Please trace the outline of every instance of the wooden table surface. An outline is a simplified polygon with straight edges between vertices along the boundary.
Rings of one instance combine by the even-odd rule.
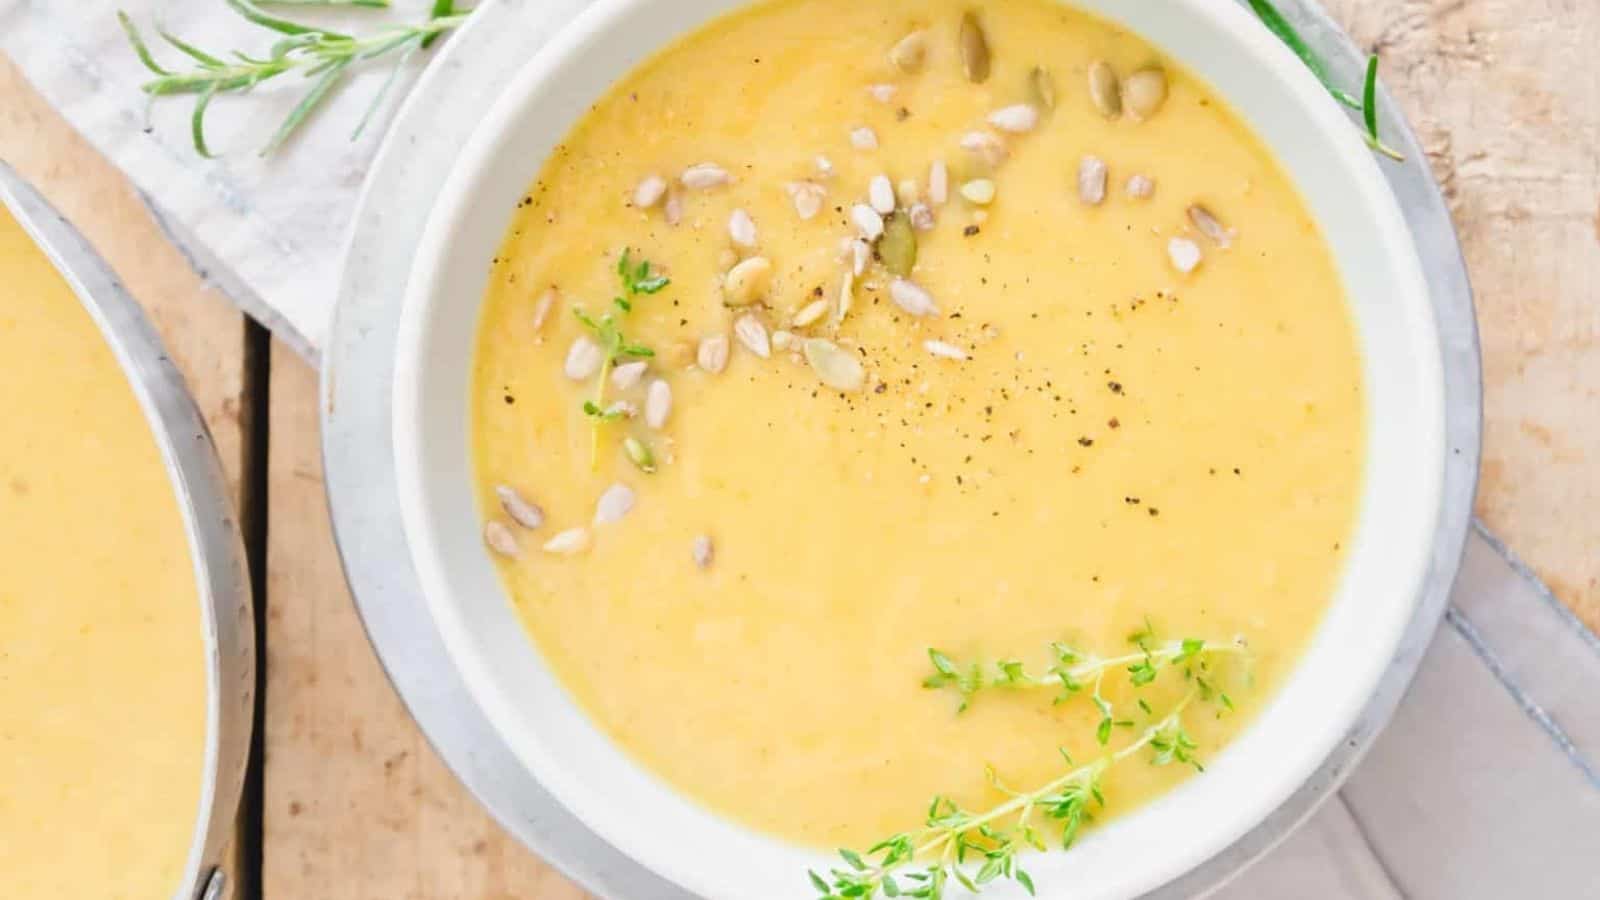
[[[198,399],[216,439],[259,571],[256,598],[264,620],[264,722],[259,759],[240,824],[237,897],[283,900],[580,898],[584,895],[500,831],[454,781],[410,722],[367,643],[346,591],[329,530],[320,466],[315,372],[245,319],[170,245],[126,181],[50,111],[10,63],[0,56],[0,153],[82,229],[147,307]],[[1387,81],[1417,128],[1457,220],[1476,291],[1485,365],[1485,450],[1477,513],[1593,628],[1600,628],[1600,73],[1588,52],[1600,43],[1600,5],[1584,0],[1332,0],[1329,5],[1354,35],[1385,55]]]

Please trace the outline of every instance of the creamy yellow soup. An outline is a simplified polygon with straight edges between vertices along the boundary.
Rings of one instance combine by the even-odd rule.
[[[171,897],[178,891],[198,813],[205,734],[206,675],[197,584],[182,517],[162,456],[131,386],[88,313],[13,218],[0,206],[0,453],[0,893],[7,897],[138,900]]]
[[[647,61],[593,106],[542,167],[495,260],[478,336],[472,422],[486,538],[533,642],[595,723],[664,781],[725,817],[806,845],[857,846],[919,826],[936,795],[982,811],[1006,798],[984,775],[1030,790],[1081,764],[1133,747],[1102,779],[1103,818],[1134,807],[1195,773],[1137,743],[1196,687],[1175,665],[1136,689],[1126,663],[1109,668],[1100,683],[1114,721],[1103,742],[1091,684],[1060,704],[1048,687],[980,690],[963,713],[956,685],[925,687],[932,647],[994,679],[1007,659],[1035,677],[1057,663],[1052,641],[1103,657],[1130,652],[1129,634],[1154,626],[1153,648],[1187,637],[1224,649],[1245,638],[1249,658],[1218,651],[1197,674],[1218,694],[1188,699],[1181,718],[1201,760],[1220,751],[1272,696],[1316,627],[1337,579],[1361,481],[1364,406],[1357,341],[1330,253],[1300,197],[1261,142],[1201,83],[1132,35],[1045,0],[994,0],[976,11],[989,54],[986,79],[960,53],[964,3],[948,0],[777,0],[712,23]],[[613,315],[623,345],[654,350],[605,389],[579,312]],[[615,266],[625,250],[671,276],[657,293],[624,294]],[[874,236],[874,202],[895,211],[859,276],[850,239]],[[910,222],[918,253],[908,271],[902,226]]]

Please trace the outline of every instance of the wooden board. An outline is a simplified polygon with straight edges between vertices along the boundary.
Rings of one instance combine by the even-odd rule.
[[[280,344],[272,356],[268,470],[267,705],[263,887],[266,898],[337,900],[380,897],[390,900],[568,900],[585,896],[500,830],[440,762],[408,716],[371,650],[348,594],[332,539],[322,482],[315,373]]]
[[[79,228],[140,301],[184,375],[215,440],[235,508],[246,513],[255,499],[248,495],[252,418],[250,370],[246,360],[246,320],[226,299],[207,285],[167,240],[141,200],[122,175],[92,149],[43,101],[7,58],[0,53],[0,155]],[[249,886],[249,876],[241,880],[236,855],[229,882]]]

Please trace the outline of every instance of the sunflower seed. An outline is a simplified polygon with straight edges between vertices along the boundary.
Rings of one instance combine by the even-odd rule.
[[[773,332],[771,336],[771,341],[773,349],[780,352],[787,350],[794,346],[796,341],[796,337],[792,332],[780,329]]]
[[[570,380],[581,381],[593,376],[601,367],[604,355],[600,346],[587,336],[578,336],[570,347],[564,363],[564,373]]]
[[[806,340],[803,346],[805,358],[813,370],[824,384],[837,390],[851,392],[860,391],[865,379],[864,368],[855,355],[822,338],[811,338]]]
[[[806,305],[796,313],[793,319],[793,325],[797,328],[804,328],[820,320],[828,312],[828,303],[824,300],[816,300]]]
[[[1135,199],[1146,199],[1152,196],[1155,186],[1154,182],[1146,176],[1139,174],[1135,174],[1128,179],[1125,189],[1128,196]]]
[[[497,520],[490,520],[484,524],[483,538],[486,545],[497,554],[509,558],[520,557],[521,549],[516,537],[509,527]]]
[[[670,414],[672,403],[672,394],[670,386],[665,380],[658,378],[650,382],[647,389],[645,404],[645,420],[648,427],[658,430],[664,427]]]
[[[1193,272],[1199,265],[1202,259],[1202,253],[1198,244],[1186,238],[1174,237],[1168,242],[1168,256],[1174,268],[1180,272],[1186,274]]]
[[[675,226],[680,223],[683,213],[682,193],[674,189],[669,189],[663,207],[663,213],[664,221],[670,226]]]
[[[849,312],[853,304],[854,286],[855,277],[852,271],[846,270],[843,275],[835,312],[835,322],[842,322]]]
[[[1078,175],[1078,192],[1080,200],[1087,205],[1099,206],[1105,199],[1108,173],[1105,163],[1096,156],[1084,156],[1080,163]]]
[[[1121,83],[1113,67],[1105,60],[1097,60],[1088,68],[1088,87],[1091,100],[1095,108],[1106,118],[1113,119],[1121,115],[1123,102]]]
[[[874,84],[867,87],[867,93],[876,101],[887,104],[892,102],[895,96],[897,90],[895,86],[890,84]]]
[[[704,190],[728,184],[731,180],[727,171],[720,166],[712,163],[702,163],[688,167],[680,176],[679,181],[686,188],[693,190]]]
[[[996,187],[993,181],[988,179],[975,179],[962,184],[960,188],[961,195],[969,202],[980,206],[988,205],[994,200],[996,193]]]
[[[835,173],[834,165],[828,157],[824,155],[817,155],[814,161],[819,177],[826,179],[833,177]]]
[[[1036,108],[1028,104],[1016,104],[993,111],[988,117],[989,124],[1003,132],[1018,134],[1031,132],[1038,124],[1039,114]]]
[[[899,181],[895,187],[895,196],[899,205],[904,208],[909,206],[921,200],[919,187],[915,179],[907,178]]]
[[[535,303],[531,319],[532,330],[536,333],[541,331],[554,305],[557,294],[556,289],[552,288],[543,292]]]
[[[1028,94],[1035,105],[1044,110],[1054,110],[1056,102],[1056,93],[1054,80],[1050,72],[1042,66],[1036,66],[1029,72],[1028,83]]]
[[[878,245],[878,254],[886,269],[892,274],[903,277],[909,276],[914,268],[917,259],[918,243],[913,227],[908,217],[896,214],[886,218],[884,234]]]
[[[871,260],[872,252],[871,244],[867,240],[855,239],[850,244],[851,270],[855,276],[859,277],[864,274]]]
[[[1164,71],[1158,68],[1145,68],[1130,75],[1123,85],[1123,99],[1129,114],[1135,121],[1142,121],[1153,116],[1161,109],[1168,96],[1168,82]]]
[[[821,211],[826,195],[826,190],[821,185],[808,181],[790,182],[786,187],[797,214],[802,221],[808,221],[816,217]]]
[[[935,205],[942,205],[948,200],[948,187],[949,183],[948,168],[944,160],[935,160],[930,167],[928,181],[928,201]]]
[[[1187,214],[1190,220],[1200,232],[1224,250],[1230,247],[1235,233],[1221,223],[1213,213],[1203,205],[1195,204],[1188,207]]]
[[[753,256],[738,263],[729,270],[724,280],[723,288],[725,303],[734,306],[743,306],[751,304],[768,284],[772,271],[772,264],[767,258],[760,256]]]
[[[664,198],[668,185],[664,178],[656,174],[650,174],[637,185],[633,197],[633,205],[640,210],[652,208]]]
[[[748,313],[739,317],[734,324],[734,334],[745,348],[762,359],[770,358],[771,350],[769,335],[765,325],[753,314]]]
[[[626,390],[639,382],[648,367],[648,363],[644,361],[634,361],[617,365],[611,372],[611,385],[620,390]]]
[[[577,527],[560,532],[547,541],[543,546],[543,550],[550,553],[568,556],[575,555],[582,552],[590,546],[590,534],[587,528]]]
[[[933,230],[936,225],[936,218],[932,208],[925,203],[919,202],[912,205],[908,211],[907,215],[910,223],[915,230],[925,232]]]
[[[504,510],[513,521],[527,529],[537,529],[543,524],[544,514],[538,506],[528,501],[514,488],[508,485],[501,485],[494,488]]]
[[[603,415],[608,418],[635,418],[639,412],[637,406],[628,400],[616,400],[609,404],[603,411]]]
[[[869,127],[861,126],[850,130],[850,141],[853,148],[862,151],[869,151],[876,150],[879,145],[876,133]]]
[[[969,10],[963,16],[960,27],[959,38],[959,49],[964,72],[968,80],[974,83],[982,83],[989,77],[991,65],[991,53],[985,33],[975,14]]]
[[[909,73],[917,71],[923,64],[926,54],[927,35],[925,31],[919,29],[911,32],[900,39],[889,51],[889,60],[902,71]]]
[[[699,368],[710,374],[717,374],[723,371],[727,365],[729,354],[729,342],[726,335],[719,334],[707,336],[701,339],[696,354],[696,361]]]
[[[939,340],[926,340],[923,345],[925,350],[935,357],[961,361],[968,359],[968,354],[958,346]]]
[[[755,223],[748,212],[742,208],[734,209],[729,219],[728,226],[730,238],[735,245],[752,250],[757,244],[757,231]]]
[[[851,218],[863,238],[869,242],[877,240],[883,233],[883,216],[866,204],[854,204],[851,209]]]
[[[691,544],[691,558],[698,567],[702,569],[709,568],[713,560],[714,550],[712,539],[706,535],[701,535],[694,538]]]
[[[635,437],[630,435],[623,439],[623,448],[630,461],[641,471],[648,474],[653,473],[657,470],[654,454],[647,444]]]
[[[931,294],[925,289],[905,278],[896,278],[891,283],[889,291],[891,299],[898,307],[908,314],[919,317],[937,315],[938,308]]]
[[[893,184],[887,175],[880,174],[870,178],[868,194],[870,206],[878,213],[882,215],[888,215],[896,209],[896,199]]]
[[[1008,158],[1009,152],[1001,138],[987,131],[971,131],[960,137],[959,146],[975,156],[986,165],[992,168],[1000,165]]]
[[[597,502],[593,523],[598,526],[618,522],[631,511],[636,501],[636,494],[630,487],[619,482],[613,484],[603,492]]]

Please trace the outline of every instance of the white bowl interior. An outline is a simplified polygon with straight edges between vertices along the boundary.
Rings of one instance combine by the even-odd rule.
[[[1305,780],[1347,731],[1388,664],[1414,607],[1438,513],[1444,449],[1440,351],[1420,267],[1397,205],[1355,129],[1297,60],[1239,7],[1214,0],[1076,0],[1075,4],[1139,34],[1207,81],[1241,113],[1284,165],[1324,230],[1349,294],[1363,351],[1369,401],[1367,461],[1359,521],[1335,600],[1299,666],[1251,729],[1210,762],[1206,773],[1134,814],[1093,832],[1069,853],[1043,854],[1027,864],[1040,886],[1069,886],[1077,898],[1136,896],[1194,867],[1257,824]],[[489,268],[519,197],[555,144],[610,84],[667,42],[746,0],[601,0],[530,60],[465,148],[431,217],[406,294],[396,367],[394,434],[405,530],[426,598],[446,643],[474,696],[520,758],[549,790],[604,839],[665,877],[710,898],[751,896],[811,898],[802,869],[831,864],[823,855],[756,834],[705,811],[630,761],[576,707],[525,634],[480,541],[469,451],[469,390],[476,324]]]

